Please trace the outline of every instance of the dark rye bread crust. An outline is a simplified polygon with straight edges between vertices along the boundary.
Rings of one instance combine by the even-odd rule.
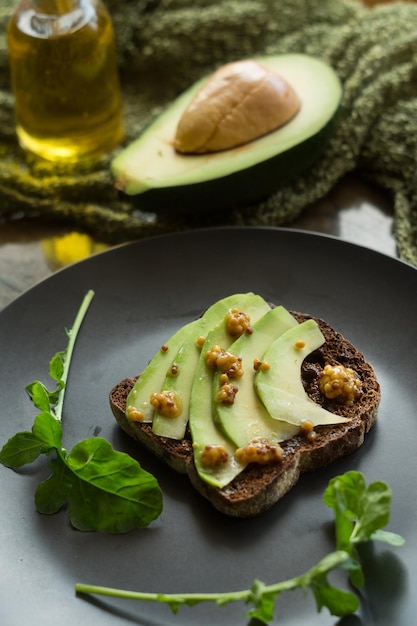
[[[282,463],[266,466],[251,464],[229,484],[221,489],[209,485],[200,478],[194,466],[191,440],[188,433],[185,439],[179,441],[157,436],[152,431],[152,425],[128,421],[125,414],[126,398],[136,379],[126,379],[117,384],[110,392],[110,405],[117,422],[125,432],[141,443],[156,456],[178,472],[186,474],[197,491],[210,501],[215,508],[229,516],[243,518],[256,516],[271,507],[295,485],[302,473],[316,470],[355,451],[363,444],[365,435],[375,423],[380,400],[380,387],[372,366],[352,344],[322,320],[305,314],[292,312],[299,322],[315,318],[326,340],[325,344],[304,361],[302,369],[303,384],[308,395],[316,402],[331,412],[349,418],[350,422],[334,426],[316,427],[317,436],[313,443],[308,442],[305,436],[300,435],[280,444],[284,451]],[[360,399],[350,406],[338,404],[323,397],[318,390],[318,373],[326,363],[343,365],[353,369],[362,381],[362,393]]]

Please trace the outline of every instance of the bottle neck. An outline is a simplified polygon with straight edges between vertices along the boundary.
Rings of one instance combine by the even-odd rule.
[[[21,6],[21,12],[17,14],[18,24],[18,28],[23,32],[30,36],[40,38],[45,38],[56,37],[71,33],[81,28],[93,18],[97,4],[97,0],[24,0]]]

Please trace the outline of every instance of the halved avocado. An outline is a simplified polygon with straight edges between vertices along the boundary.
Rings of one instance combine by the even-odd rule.
[[[260,138],[236,148],[208,154],[196,155],[183,155],[176,152],[173,145],[179,119],[192,99],[206,81],[207,77],[197,82],[173,102],[148,128],[142,135],[115,158],[111,165],[117,188],[129,195],[138,195],[138,205],[142,210],[175,215],[179,212],[195,213],[250,205],[267,198],[283,184],[296,177],[317,159],[331,133],[342,96],[342,88],[339,78],[333,69],[321,60],[302,54],[289,54],[267,57],[257,57],[257,61],[286,79],[296,91],[301,101],[301,109],[291,121],[278,129]]]

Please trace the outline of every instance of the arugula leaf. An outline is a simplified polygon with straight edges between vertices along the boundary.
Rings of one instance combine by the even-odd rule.
[[[67,457],[67,466],[72,473],[71,480],[72,488],[70,496],[70,514],[73,525],[80,530],[99,530],[111,533],[123,533],[149,524],[161,510],[162,499],[160,490],[154,477],[142,469],[138,463],[125,453],[115,452],[108,442],[100,437],[79,442]]]
[[[340,550],[345,550],[349,551],[350,542],[350,538],[354,528],[354,520],[357,516],[358,502],[363,495],[366,489],[365,481],[363,476],[360,472],[350,471],[342,476],[338,476],[331,480],[323,495],[323,499],[324,503],[335,511],[335,526],[337,542],[337,548]]]
[[[351,556],[350,571],[350,582],[359,589],[364,583],[364,577],[357,549],[357,544],[371,540],[381,540],[400,547],[404,542],[403,538],[398,535],[381,530],[389,521],[391,497],[391,491],[388,485],[381,481],[374,482],[367,487],[363,475],[356,471],[350,471],[331,480],[323,496],[323,500],[335,513],[335,522],[337,545],[338,549],[346,550]]]
[[[362,495],[360,499],[354,531],[351,536],[351,543],[358,543],[366,541],[373,538],[375,532],[387,525],[389,521],[389,504],[391,500],[391,491],[387,485],[381,482],[373,482]]]
[[[372,539],[385,537],[384,540],[395,545],[402,545],[404,539],[393,533],[381,532],[382,528],[388,524],[390,515],[391,491],[389,487],[385,482],[379,481],[374,482],[367,487],[363,475],[356,471],[350,471],[331,480],[323,496],[323,501],[331,508],[335,509],[338,545],[339,549],[344,549],[345,545],[360,543]]]
[[[380,529],[375,531],[372,535],[372,540],[381,542],[386,543],[394,547],[401,547],[404,545],[405,541],[403,537],[396,533]]]
[[[37,381],[31,383],[26,386],[26,390],[35,407],[42,411],[49,412],[50,408],[51,401],[51,397],[55,396],[55,392],[49,392],[43,384]]]
[[[273,620],[275,607],[275,602],[277,597],[282,591],[276,590],[273,592],[268,592],[266,585],[262,581],[255,579],[246,602],[254,604],[254,608],[247,611],[246,616],[247,617],[258,620],[264,623],[268,623]]]
[[[42,454],[52,458],[48,461],[53,474],[38,486],[35,495],[35,504],[39,513],[54,514],[68,503],[71,523],[77,530],[90,531],[97,530],[110,533],[124,533],[147,525],[161,514],[162,506],[162,494],[156,479],[140,467],[139,463],[124,453],[115,451],[107,441],[101,438],[86,439],[76,444],[69,454],[62,446],[63,435],[61,419],[64,395],[74,344],[93,294],[90,290],[84,299],[71,330],[67,331],[68,343],[66,350],[57,353],[49,362],[49,374],[56,386],[51,392],[43,383],[36,381],[27,385],[26,390],[34,405],[40,412],[35,419],[31,431],[16,433],[0,450],[0,463],[14,470],[34,461]]]
[[[52,473],[49,478],[38,485],[35,495],[35,504],[38,511],[43,514],[50,515],[57,513],[67,502],[71,492],[72,486],[68,473],[67,467],[64,461],[59,457],[55,457],[50,460],[49,465],[52,470]]]
[[[311,589],[314,595],[318,612],[320,612],[323,607],[327,607],[332,616],[342,617],[354,613],[359,607],[359,602],[358,597],[351,592],[339,589],[329,584],[327,575],[315,576],[311,583]]]
[[[16,469],[33,462],[39,457],[43,450],[44,443],[36,437],[32,432],[24,431],[16,434],[4,445],[0,452],[0,462],[5,466],[14,469]]]
[[[327,608],[331,615],[342,617],[353,613],[359,608],[359,600],[356,594],[329,584],[328,576],[332,571],[339,569],[347,571],[355,583],[363,582],[363,574],[356,548],[358,542],[381,540],[396,546],[402,546],[405,540],[400,536],[382,529],[389,519],[391,492],[388,486],[382,482],[376,482],[366,486],[362,473],[352,471],[331,480],[323,496],[324,502],[334,510],[337,550],[327,555],[305,573],[295,578],[269,585],[255,579],[250,589],[240,591],[220,593],[163,594],[129,591],[80,583],[76,583],[75,590],[79,593],[101,595],[141,601],[154,601],[168,604],[175,614],[183,604],[191,606],[203,602],[214,602],[220,607],[232,602],[240,601],[252,606],[245,615],[266,624],[273,620],[276,601],[283,593],[296,589],[310,590],[315,598],[317,611]]]
[[[49,376],[57,382],[59,391],[63,385],[64,370],[65,372],[64,363],[67,354],[67,350],[64,350],[55,354],[52,358],[49,365]],[[72,334],[67,332],[68,339]]]
[[[53,450],[57,450],[61,449],[62,443],[62,430],[61,423],[49,412],[42,412],[36,417],[32,428],[32,433],[38,440],[43,442],[43,452],[46,454],[51,454]]]

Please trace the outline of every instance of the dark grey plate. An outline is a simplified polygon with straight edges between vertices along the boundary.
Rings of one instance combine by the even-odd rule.
[[[311,595],[294,592],[277,600],[276,625],[415,626],[417,610],[417,518],[416,491],[417,466],[416,359],[417,333],[417,271],[408,265],[363,248],[336,239],[293,230],[225,228],[204,230],[151,239],[119,247],[63,270],[24,294],[0,313],[1,395],[0,445],[17,431],[30,428],[35,414],[23,388],[34,379],[48,380],[48,361],[54,353],[66,346],[65,328],[71,325],[86,290],[93,289],[96,294],[76,345],[64,410],[64,445],[68,448],[83,438],[99,434],[109,439],[116,448],[130,453],[158,477],[164,493],[164,512],[151,527],[120,536],[76,532],[69,526],[66,510],[52,517],[41,516],[34,510],[33,493],[48,471],[42,462],[17,474],[0,466],[1,514],[0,535],[1,555],[0,607],[3,625],[140,624],[144,626],[246,626],[245,605],[183,607],[175,617],[166,606],[75,597],[75,581],[154,592],[224,591],[249,587],[255,577],[270,583],[300,574],[333,549],[332,513],[320,500],[330,478],[354,467],[364,473],[367,481],[386,480],[394,490],[390,528],[404,535],[408,544],[402,549],[374,547],[366,552],[367,585],[360,615],[339,621],[326,612],[317,615]],[[225,518],[195,493],[185,477],[178,476],[140,450],[116,427],[108,406],[108,392],[120,379],[136,374],[171,333],[217,299],[230,293],[250,290],[286,307],[320,316],[342,332],[373,362],[383,388],[378,424],[357,453],[306,477],[275,507],[257,519],[243,521]]]

